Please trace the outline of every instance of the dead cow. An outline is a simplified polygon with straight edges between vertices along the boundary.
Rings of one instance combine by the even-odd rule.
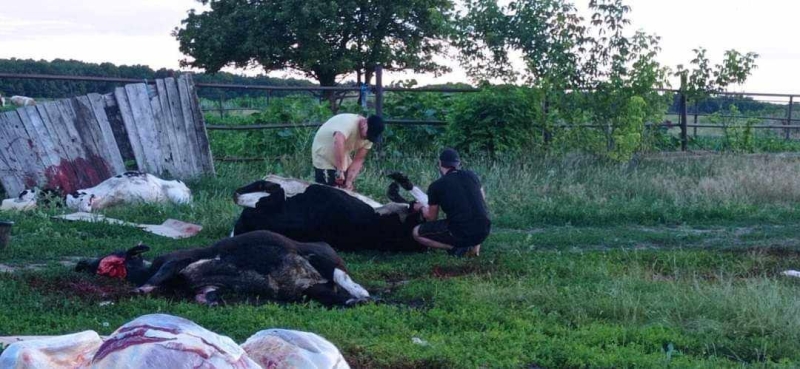
[[[13,96],[9,99],[12,104],[19,107],[28,106],[32,106],[36,105],[36,101],[32,98],[24,96],[14,95],[16,96]]]
[[[181,180],[164,180],[153,175],[146,173],[131,171],[113,177],[106,180],[94,187],[80,190],[66,196],[67,207],[86,212],[103,209],[117,204],[141,202],[154,203],[170,201],[179,204],[190,203],[192,199],[190,190]]]
[[[17,198],[3,200],[0,210],[26,210],[34,208],[42,201],[52,201],[60,197],[56,204],[64,203],[71,209],[86,212],[90,212],[116,205],[143,202],[147,203],[172,202],[178,204],[191,203],[192,197],[190,189],[180,180],[164,180],[148,173],[129,171],[110,178],[92,188],[82,189],[66,195],[61,195],[59,189],[28,189],[20,193]]]
[[[412,229],[423,221],[418,212],[414,213],[408,202],[398,194],[398,182],[392,182],[386,191],[391,203],[383,205],[362,195],[326,185],[308,183],[300,180],[270,175],[264,179],[236,189],[233,200],[244,208],[234,227],[232,235],[238,235],[257,230],[269,230],[303,242],[324,242],[341,251],[359,251],[370,250],[400,252],[421,252],[427,249],[412,238]],[[410,192],[421,201],[428,201],[420,190]]]
[[[149,250],[148,246],[141,245],[97,259],[78,263],[75,270],[116,278],[123,278],[139,286],[136,292],[149,293],[156,289],[182,289],[195,293],[195,298],[198,303],[213,305],[218,302],[218,292],[232,291],[238,294],[282,301],[297,301],[307,297],[318,301],[326,306],[341,305],[346,306],[365,301],[369,298],[369,293],[349,277],[344,262],[329,245],[322,243],[301,243],[268,231],[257,231],[219,241],[208,247],[175,251],[156,258],[150,266],[141,258],[141,254]]]

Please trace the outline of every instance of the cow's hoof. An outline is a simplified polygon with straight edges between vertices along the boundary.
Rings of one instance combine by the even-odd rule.
[[[372,301],[370,298],[353,298],[346,301],[345,306],[350,307],[366,304]]]
[[[149,285],[144,285],[134,289],[134,292],[138,294],[148,294],[152,292],[155,288],[155,286]]]

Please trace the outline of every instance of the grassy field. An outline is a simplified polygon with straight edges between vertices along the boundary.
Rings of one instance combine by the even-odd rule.
[[[261,328],[280,327],[317,332],[337,345],[353,367],[390,368],[729,367],[798,367],[800,360],[800,281],[779,275],[785,269],[800,268],[800,186],[800,158],[788,155],[751,155],[747,156],[667,154],[642,158],[631,164],[605,164],[580,156],[549,160],[522,158],[501,162],[472,158],[465,164],[483,176],[495,228],[478,259],[455,259],[440,253],[405,255],[373,253],[343,254],[355,279],[384,301],[350,309],[327,309],[317,304],[232,303],[218,308],[202,307],[182,298],[129,296],[130,286],[73,273],[58,262],[79,256],[95,256],[142,241],[153,247],[152,254],[209,243],[226,236],[240,210],[230,201],[232,190],[269,172],[309,178],[311,173],[307,158],[286,158],[276,162],[218,166],[218,176],[190,182],[195,198],[194,206],[141,206],[109,210],[106,215],[133,221],[157,223],[171,217],[204,225],[202,233],[190,239],[175,241],[120,226],[60,222],[48,218],[59,210],[46,209],[27,214],[0,213],[0,217],[16,221],[10,247],[0,252],[0,263],[17,266],[45,264],[44,269],[0,274],[0,334],[61,334],[90,328],[104,334],[139,315],[160,312],[183,316],[240,342]],[[360,191],[382,200],[386,182],[380,171],[404,169],[420,184],[428,184],[436,176],[434,158],[408,158],[395,161],[371,161],[358,185]]]

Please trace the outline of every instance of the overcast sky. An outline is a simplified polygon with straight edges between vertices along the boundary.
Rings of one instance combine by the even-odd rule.
[[[74,59],[92,62],[111,62],[117,64],[144,64],[156,69],[163,67],[176,68],[181,57],[177,43],[170,33],[186,15],[187,9],[203,7],[193,0],[0,0],[0,58]],[[800,45],[797,41],[796,19],[800,13],[800,0],[628,0],[633,9],[630,15],[633,26],[661,36],[663,51],[659,60],[670,66],[688,62],[692,57],[691,49],[700,46],[706,47],[713,62],[718,62],[725,50],[734,48],[743,52],[754,51],[760,54],[759,67],[746,85],[735,89],[756,92],[800,93]],[[414,77],[422,83],[440,83],[468,80],[456,66],[453,73],[435,79],[431,76],[396,75],[388,80]],[[279,77],[285,73],[271,73]],[[577,0],[582,4],[589,0]]]

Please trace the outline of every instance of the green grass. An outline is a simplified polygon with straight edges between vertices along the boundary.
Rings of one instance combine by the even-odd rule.
[[[348,309],[327,309],[317,304],[232,303],[218,308],[201,307],[184,298],[130,296],[126,284],[76,274],[57,262],[69,257],[95,256],[142,241],[152,247],[151,256],[175,249],[208,244],[227,235],[240,209],[229,200],[232,190],[269,172],[311,178],[307,157],[286,157],[276,161],[243,165],[218,165],[218,177],[191,181],[196,201],[192,206],[151,205],[112,209],[106,215],[131,221],[157,223],[171,217],[204,225],[202,233],[186,240],[171,240],[126,227],[51,220],[57,209],[45,209],[26,214],[1,213],[0,217],[16,221],[10,247],[0,252],[0,263],[22,266],[35,263],[47,263],[46,269],[0,275],[0,334],[60,334],[89,329],[105,334],[139,315],[158,312],[180,315],[241,342],[260,329],[279,327],[313,331],[336,343],[353,367],[427,368],[628,367],[796,367],[800,359],[800,281],[781,276],[780,271],[800,267],[800,249],[798,217],[800,161],[788,156],[660,155],[626,165],[598,163],[584,156],[561,159],[512,158],[504,163],[468,157],[465,163],[483,177],[496,229],[477,259],[455,259],[440,253],[417,254],[343,253],[354,278],[384,302]],[[434,158],[408,158],[390,161],[372,160],[357,185],[361,191],[380,199],[387,183],[380,172],[403,168],[422,186],[435,179]],[[414,336],[428,343],[414,344]],[[98,305],[110,299],[114,305]]]

